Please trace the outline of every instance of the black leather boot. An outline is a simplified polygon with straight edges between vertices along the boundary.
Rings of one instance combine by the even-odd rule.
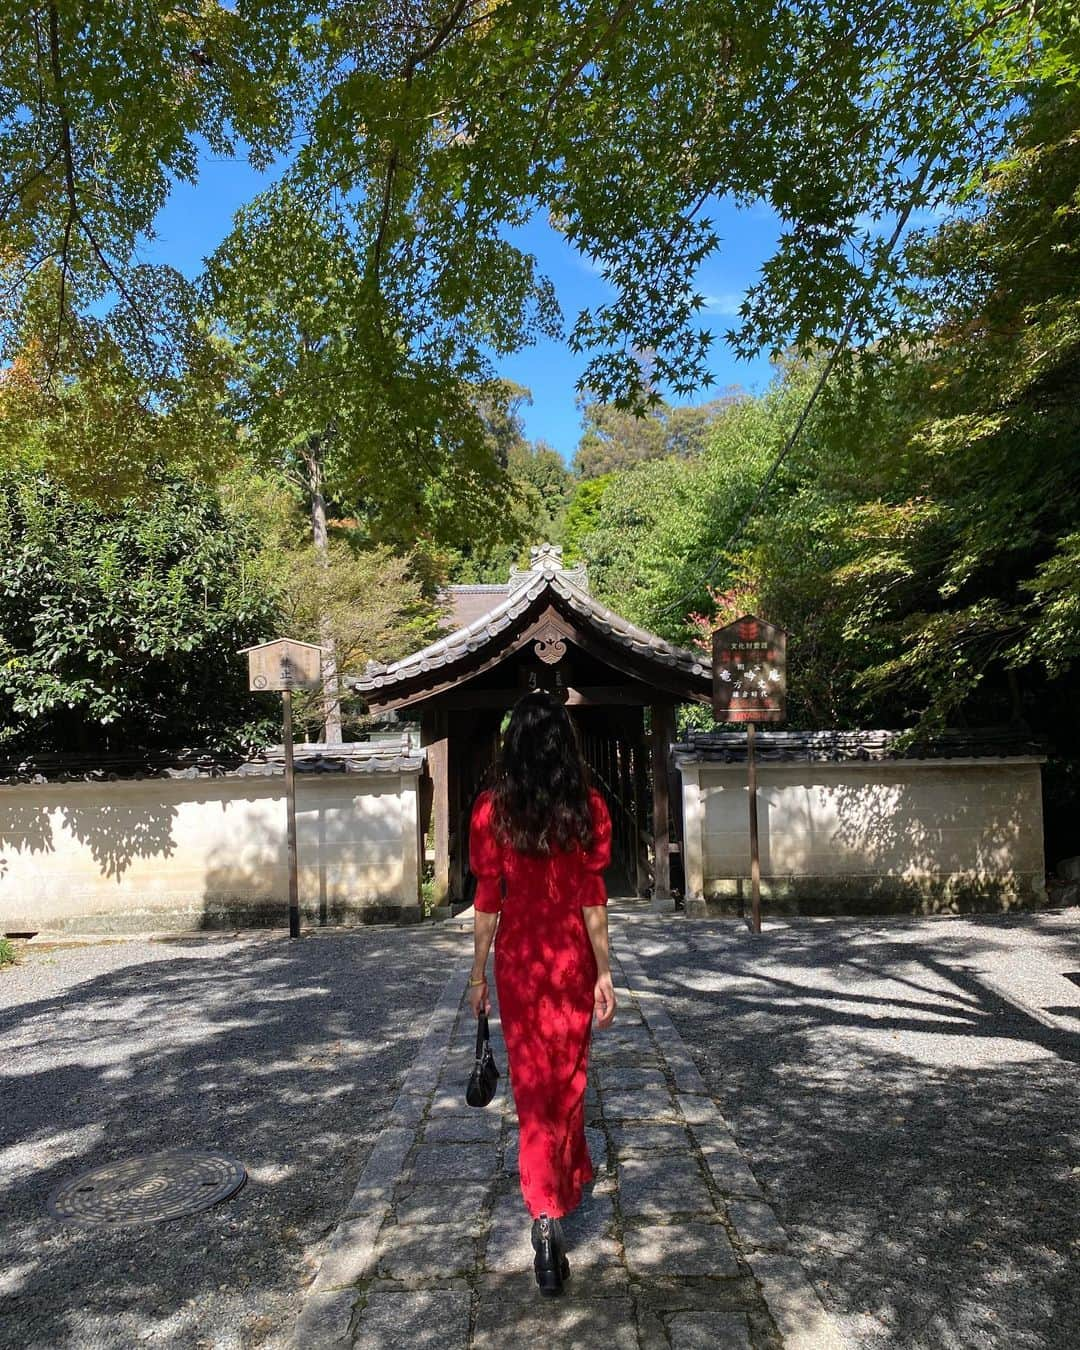
[[[532,1243],[535,1251],[534,1270],[540,1293],[549,1296],[556,1296],[562,1293],[564,1283],[569,1277],[570,1272],[569,1263],[565,1253],[565,1245],[560,1223],[542,1214],[532,1225]]]

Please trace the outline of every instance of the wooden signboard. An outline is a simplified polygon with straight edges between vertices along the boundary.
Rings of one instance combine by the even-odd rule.
[[[294,753],[291,697],[293,689],[317,689],[322,683],[322,648],[318,645],[282,638],[241,650],[248,656],[249,689],[253,691],[280,691],[282,695],[289,879],[289,930],[291,939],[300,937],[298,897],[298,875]]]
[[[786,697],[786,632],[752,615],[745,615],[734,623],[713,633],[713,707],[716,721],[746,724],[752,907],[751,926],[755,933],[761,932],[759,835],[758,828],[756,765],[756,723],[784,721]]]
[[[241,654],[248,654],[249,688],[253,691],[276,691],[319,688],[322,680],[321,664],[322,648],[318,645],[282,638],[244,649]]]
[[[781,722],[785,717],[786,687],[786,632],[752,615],[748,615],[713,633],[713,704],[716,721],[733,723]]]

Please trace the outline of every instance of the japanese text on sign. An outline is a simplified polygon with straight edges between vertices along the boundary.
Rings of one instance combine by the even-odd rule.
[[[716,720],[730,723],[783,721],[785,714],[786,682],[786,632],[749,614],[713,634],[713,706]]]

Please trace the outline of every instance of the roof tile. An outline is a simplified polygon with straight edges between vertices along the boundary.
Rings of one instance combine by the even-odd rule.
[[[630,650],[697,677],[707,676],[707,669],[698,653],[675,646],[656,635],[640,628],[597,601],[573,582],[565,571],[545,562],[528,585],[518,585],[492,609],[465,627],[398,661],[388,664],[369,662],[362,676],[347,679],[347,684],[358,692],[385,688],[446,665],[466,652],[478,651],[489,638],[497,637],[546,590],[550,589],[577,612],[585,616],[602,632],[610,636]]]

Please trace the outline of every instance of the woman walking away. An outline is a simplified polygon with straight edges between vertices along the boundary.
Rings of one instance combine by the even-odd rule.
[[[525,1205],[533,1219],[534,1268],[541,1293],[558,1295],[569,1273],[560,1219],[579,1205],[583,1186],[594,1177],[583,1124],[591,1023],[606,1028],[614,1018],[616,1003],[610,974],[604,869],[610,860],[611,821],[601,795],[587,786],[587,772],[564,704],[546,691],[533,691],[517,702],[507,727],[493,788],[478,797],[471,821],[470,862],[478,883],[475,898],[475,955],[468,996],[474,1013],[490,1011],[485,967],[497,923],[495,977],[519,1130],[519,1177]]]

